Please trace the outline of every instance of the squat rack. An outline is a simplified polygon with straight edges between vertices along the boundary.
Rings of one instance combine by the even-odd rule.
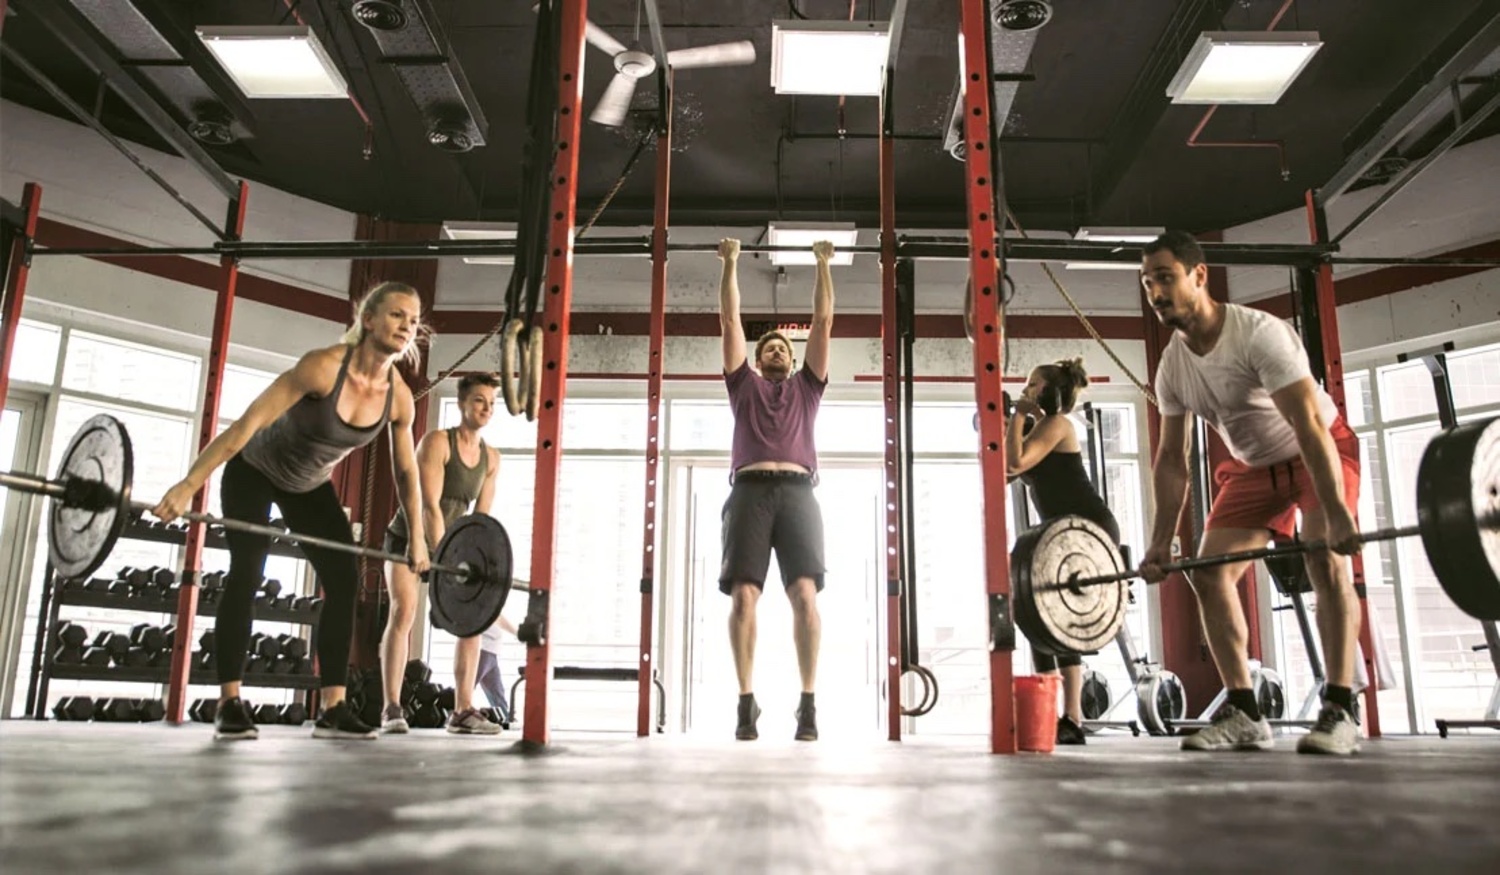
[[[545,633],[548,601],[553,584],[557,479],[561,458],[561,419],[565,388],[574,256],[639,256],[653,259],[648,376],[648,420],[641,590],[641,634],[637,734],[646,735],[649,717],[659,445],[667,258],[671,252],[713,252],[715,244],[673,243],[668,238],[672,79],[655,0],[644,0],[660,92],[654,223],[650,237],[616,237],[574,242],[583,50],[587,0],[562,0],[558,121],[543,324],[545,368],[538,431],[529,616]],[[883,387],[887,421],[887,558],[902,538],[901,497],[894,484],[896,403],[896,262],[903,258],[968,260],[972,287],[985,304],[996,301],[1005,261],[1084,261],[1136,263],[1137,253],[1114,245],[1071,240],[1016,240],[1001,235],[1004,186],[991,110],[991,20],[988,0],[961,0],[967,239],[899,235],[895,229],[892,100],[906,0],[896,0],[891,17],[891,42],[879,127],[881,234],[879,245],[846,247],[846,251],[882,257]],[[181,151],[230,198],[227,218],[213,245],[110,248],[48,248],[35,245],[41,186],[27,184],[7,261],[0,349],[0,404],[6,396],[10,361],[32,257],[208,256],[220,259],[220,283],[211,339],[199,449],[213,436],[239,264],[246,259],[345,258],[431,258],[514,253],[514,241],[389,241],[253,242],[242,240],[247,185],[231,184],[210,158],[191,143]],[[975,306],[974,370],[984,502],[985,593],[990,621],[991,751],[1014,753],[1015,739],[1008,554],[991,546],[1007,544],[1003,409],[1000,403],[1003,340],[995,306]],[[1342,412],[1344,395],[1332,270],[1335,265],[1500,267],[1492,258],[1339,258],[1338,243],[1396,192],[1390,191],[1335,237],[1328,233],[1325,209],[1403,129],[1394,123],[1379,129],[1323,190],[1307,193],[1310,240],[1307,244],[1204,243],[1205,252],[1215,265],[1290,265],[1314,292],[1325,384]],[[550,644],[545,634],[527,648],[525,745],[548,744],[547,693],[551,664]],[[899,740],[900,631],[896,607],[905,582],[893,557],[888,562],[888,737]],[[183,586],[166,719],[182,721],[196,586]],[[191,525],[184,560],[184,582],[196,582],[201,561],[202,525]],[[1484,28],[1443,67],[1443,77],[1471,68],[1476,48],[1495,34]],[[141,114],[175,144],[181,131],[166,117],[147,108]],[[96,67],[110,60],[82,37],[69,46]],[[1380,735],[1374,687],[1365,692],[1370,735]],[[130,93],[133,81],[101,67],[113,88]],[[159,177],[151,176],[202,222],[204,216]],[[1408,126],[1413,106],[1431,96],[1424,90],[1396,114]],[[1489,99],[1464,121],[1471,126],[1498,106]],[[1355,556],[1356,585],[1365,619],[1363,573]],[[1432,162],[1425,159],[1391,188],[1399,188]],[[742,252],[773,252],[781,247],[745,243]],[[1360,634],[1367,660],[1372,653],[1367,621]],[[105,136],[151,175],[120,140]],[[1430,158],[1453,145],[1450,137]]]

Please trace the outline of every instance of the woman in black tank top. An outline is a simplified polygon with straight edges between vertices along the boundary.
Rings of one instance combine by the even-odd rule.
[[[1007,434],[1007,471],[1025,484],[1042,523],[1064,515],[1079,515],[1102,526],[1118,544],[1120,532],[1117,521],[1093,487],[1084,466],[1077,431],[1067,415],[1073,410],[1081,390],[1089,383],[1080,358],[1036,367],[1017,402]],[[1083,672],[1080,654],[1053,655],[1032,651],[1036,672],[1046,674],[1062,670],[1065,712],[1058,721],[1058,744],[1083,744],[1081,701]]]

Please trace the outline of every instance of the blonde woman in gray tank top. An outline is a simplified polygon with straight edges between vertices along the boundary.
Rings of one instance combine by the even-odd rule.
[[[377,285],[359,303],[354,325],[339,344],[309,352],[257,397],[238,420],[205,447],[181,482],[171,488],[152,512],[166,522],[186,511],[215,469],[225,466],[219,494],[225,517],[264,525],[274,503],[293,531],[353,544],[352,527],[329,475],[348,454],[388,431],[397,481],[396,492],[402,507],[413,510],[420,505],[420,489],[412,433],[415,408],[412,394],[394,367],[399,359],[415,356],[421,325],[421,301],[412,286],[390,282]],[[270,540],[262,536],[228,532],[230,563],[216,617],[216,665],[221,697],[215,721],[217,739],[254,739],[258,731],[240,690],[252,620],[253,597],[262,580]],[[374,729],[361,722],[344,700],[358,571],[356,560],[350,553],[303,545],[302,550],[316,572],[324,597],[317,636],[322,712],[312,734],[318,738],[375,738]],[[408,563],[415,574],[429,567],[427,542],[420,513],[413,521]]]
[[[486,445],[479,435],[492,419],[499,380],[493,374],[471,374],[461,379],[457,388],[461,421],[456,427],[427,432],[416,449],[422,492],[421,526],[413,527],[405,509],[399,510],[387,528],[385,546],[387,552],[405,553],[412,538],[424,532],[430,545],[436,545],[454,520],[467,512],[488,513],[493,501],[500,458],[498,451]],[[390,733],[406,733],[410,728],[399,696],[408,657],[409,635],[416,616],[420,589],[418,576],[408,566],[389,564],[385,572],[391,603],[388,621],[380,645],[383,687],[381,730]],[[455,658],[455,706],[446,727],[450,733],[493,735],[502,729],[472,706],[481,640],[479,635],[457,640]]]

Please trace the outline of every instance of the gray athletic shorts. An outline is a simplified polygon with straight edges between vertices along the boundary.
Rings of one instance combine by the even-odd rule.
[[[752,583],[763,589],[773,548],[785,587],[801,577],[813,578],[818,592],[824,587],[824,537],[821,510],[814,495],[811,475],[785,471],[747,471],[738,473],[722,512],[722,561],[719,581],[721,592],[730,593],[735,583]]]

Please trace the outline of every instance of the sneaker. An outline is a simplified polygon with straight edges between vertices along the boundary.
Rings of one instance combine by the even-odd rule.
[[[759,737],[756,722],[761,713],[760,709],[752,696],[739,702],[737,715],[738,721],[735,736],[738,741],[755,740]]]
[[[1263,718],[1258,721],[1252,721],[1239,709],[1226,703],[1215,712],[1210,725],[1183,739],[1181,749],[1189,751],[1262,750],[1270,750],[1274,743],[1269,723]]]
[[[502,729],[501,725],[492,721],[477,709],[472,708],[453,712],[446,724],[446,731],[455,734],[494,735],[500,733]]]
[[[410,728],[403,709],[399,703],[392,703],[387,705],[382,713],[380,731],[389,734],[408,734]]]
[[[373,739],[377,737],[377,732],[361,721],[347,701],[342,701],[323,711],[322,715],[316,723],[313,732],[313,738],[342,739]]]
[[[1296,749],[1298,753],[1346,756],[1356,752],[1360,749],[1358,725],[1352,716],[1340,706],[1325,702],[1320,710],[1316,724],[1308,734],[1299,739]]]
[[[1065,715],[1058,719],[1056,734],[1056,745],[1086,745],[1086,735],[1083,726]]]
[[[815,741],[819,738],[816,723],[816,706],[811,704],[800,705],[796,712],[797,722],[797,728],[794,738],[798,741]]]
[[[250,740],[258,737],[258,731],[249,705],[237,696],[226,700],[217,706],[215,718],[215,740]]]

